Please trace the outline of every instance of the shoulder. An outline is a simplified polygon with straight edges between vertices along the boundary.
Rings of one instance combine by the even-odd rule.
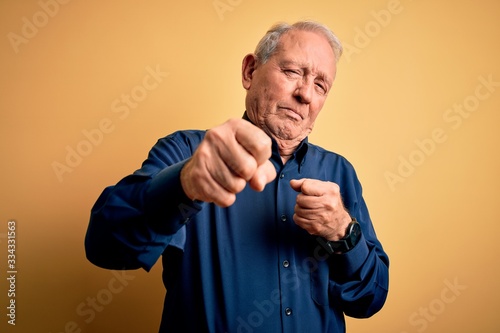
[[[159,139],[153,148],[153,150],[157,149],[162,150],[172,150],[176,151],[183,152],[189,155],[192,154],[204,138],[206,131],[204,130],[178,130]]]
[[[181,130],[172,133],[162,138],[158,139],[156,143],[149,152],[147,158],[143,163],[141,169],[136,171],[136,174],[153,174],[166,167],[183,161],[191,157],[205,135],[205,131],[201,130]]]
[[[342,187],[356,191],[356,192],[361,190],[361,186],[355,169],[352,163],[347,158],[340,154],[326,149],[314,144],[308,143],[308,149],[305,163],[307,171],[310,177],[334,182],[338,184]]]
[[[172,133],[158,140],[160,142],[171,141],[176,142],[180,144],[193,145],[198,145],[203,139],[206,133],[206,130],[200,130],[191,129],[187,130],[179,130]]]
[[[317,163],[327,163],[328,166],[332,166],[339,167],[346,170],[354,171],[354,167],[350,161],[347,158],[340,154],[326,149],[320,146],[308,142],[308,151],[307,153],[310,158]]]

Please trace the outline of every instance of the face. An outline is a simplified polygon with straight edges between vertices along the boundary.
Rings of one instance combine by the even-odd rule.
[[[262,64],[257,62],[254,55],[248,55],[243,62],[243,86],[247,90],[246,103],[247,114],[251,120],[280,143],[286,142],[295,145],[304,139],[310,132],[332,86],[336,71],[335,57],[332,49],[326,38],[318,33],[306,31],[292,31],[282,35],[276,51],[266,63]]]

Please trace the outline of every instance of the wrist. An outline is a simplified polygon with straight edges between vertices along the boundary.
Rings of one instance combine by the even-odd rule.
[[[327,238],[328,241],[336,241],[340,240],[344,238],[348,235],[349,231],[350,227],[349,229],[350,224],[354,221],[356,221],[356,219],[352,217],[347,213],[346,214],[342,220],[343,224],[343,227],[340,228],[340,232],[337,234],[335,238]]]
[[[337,240],[323,240],[320,242],[321,244],[329,254],[338,254],[345,253],[349,251],[357,245],[361,237],[361,228],[359,224],[355,218],[352,218],[350,222],[345,230],[344,236]]]
[[[190,179],[188,175],[190,161],[187,161],[186,163],[181,170],[179,178],[180,178],[180,183],[183,191],[186,197],[193,201],[197,200],[196,199],[196,195],[191,190],[190,182],[191,184]]]

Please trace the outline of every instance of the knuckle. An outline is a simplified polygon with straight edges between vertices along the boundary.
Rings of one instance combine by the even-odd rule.
[[[255,145],[255,152],[257,156],[261,159],[267,160],[271,155],[272,154],[271,143],[270,139],[268,137],[269,141],[267,142],[257,141]]]
[[[308,178],[306,178],[303,182],[301,187],[303,191],[303,193],[306,192],[306,193],[310,192],[313,188],[313,180]]]
[[[210,149],[209,145],[204,142],[202,142],[198,148],[193,156],[193,159],[195,159],[198,161],[206,160],[207,159],[211,157],[213,155],[210,153]]]
[[[205,136],[205,140],[212,143],[214,142],[218,142],[222,140],[223,140],[224,136],[223,135],[223,129],[220,127],[217,127],[210,129],[206,132]]]
[[[335,194],[339,194],[340,192],[340,187],[337,183],[331,182],[329,182],[331,191]]]
[[[236,199],[234,194],[229,194],[227,195],[218,197],[217,201],[214,202],[219,206],[224,208],[227,207],[231,206],[235,201],[235,199]]]
[[[247,144],[247,148],[251,153],[254,156],[262,163],[270,157],[272,153],[272,141],[270,137],[264,132],[260,129],[255,127],[255,129],[252,133],[252,138]]]
[[[235,178],[228,183],[226,189],[230,192],[235,194],[240,192],[244,189],[246,185],[246,181],[244,179],[235,177]]]
[[[257,162],[250,156],[246,158],[234,159],[231,163],[230,167],[233,172],[234,172],[239,176],[247,181],[251,179],[255,173],[257,168]]]
[[[237,126],[240,122],[240,119],[238,118],[231,118],[227,120],[224,124],[231,127]]]

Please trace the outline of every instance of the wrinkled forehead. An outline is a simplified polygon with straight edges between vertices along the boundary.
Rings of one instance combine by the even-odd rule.
[[[333,81],[336,71],[336,61],[334,51],[327,38],[321,32],[298,30],[292,30],[282,35],[277,46],[276,52],[272,55],[278,63],[293,63],[298,64],[303,67],[306,67],[319,73]]]

